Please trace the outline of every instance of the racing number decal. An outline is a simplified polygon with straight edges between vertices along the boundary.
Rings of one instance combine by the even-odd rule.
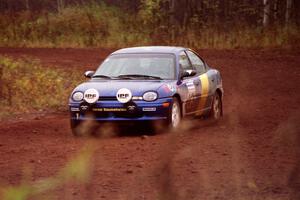
[[[191,99],[195,96],[196,90],[193,80],[191,80],[187,82],[186,85],[188,89],[188,99]]]
[[[201,95],[197,110],[201,111],[205,108],[206,104],[209,91],[209,80],[207,74],[206,73],[199,76],[201,83]],[[199,113],[199,114],[203,114],[201,113],[203,112]]]
[[[186,110],[187,113],[195,111],[194,110],[196,106],[197,108],[197,102],[195,98],[196,92],[196,88],[194,84],[193,80],[188,80],[185,84],[187,88],[187,101],[185,106]]]

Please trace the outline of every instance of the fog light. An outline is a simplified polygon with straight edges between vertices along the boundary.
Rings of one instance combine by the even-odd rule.
[[[75,101],[79,101],[83,100],[83,96],[84,97],[82,92],[75,92],[72,96],[73,100]]]

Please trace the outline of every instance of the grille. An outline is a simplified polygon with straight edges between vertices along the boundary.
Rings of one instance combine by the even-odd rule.
[[[114,101],[118,99],[114,96],[102,96],[101,98],[100,96],[98,100],[101,101]]]

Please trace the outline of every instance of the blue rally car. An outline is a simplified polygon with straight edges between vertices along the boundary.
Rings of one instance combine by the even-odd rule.
[[[219,71],[208,66],[200,56],[194,51],[190,49],[181,47],[160,47],[136,47],[117,50],[107,57],[96,71],[86,71],[85,76],[92,79],[86,82],[81,84],[74,89],[70,97],[69,102],[71,117],[71,127],[74,135],[81,135],[89,129],[79,127],[84,121],[92,121],[103,122],[107,121],[154,122],[159,121],[172,128],[178,127],[182,118],[186,116],[208,116],[217,121],[223,114],[222,104],[223,94],[222,80]]]

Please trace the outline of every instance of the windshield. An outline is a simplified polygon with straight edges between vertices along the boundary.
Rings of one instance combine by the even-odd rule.
[[[104,78],[104,77],[109,78],[132,79],[175,79],[175,56],[171,54],[120,54],[118,55],[113,55],[107,58],[100,66],[95,73],[93,77]]]

